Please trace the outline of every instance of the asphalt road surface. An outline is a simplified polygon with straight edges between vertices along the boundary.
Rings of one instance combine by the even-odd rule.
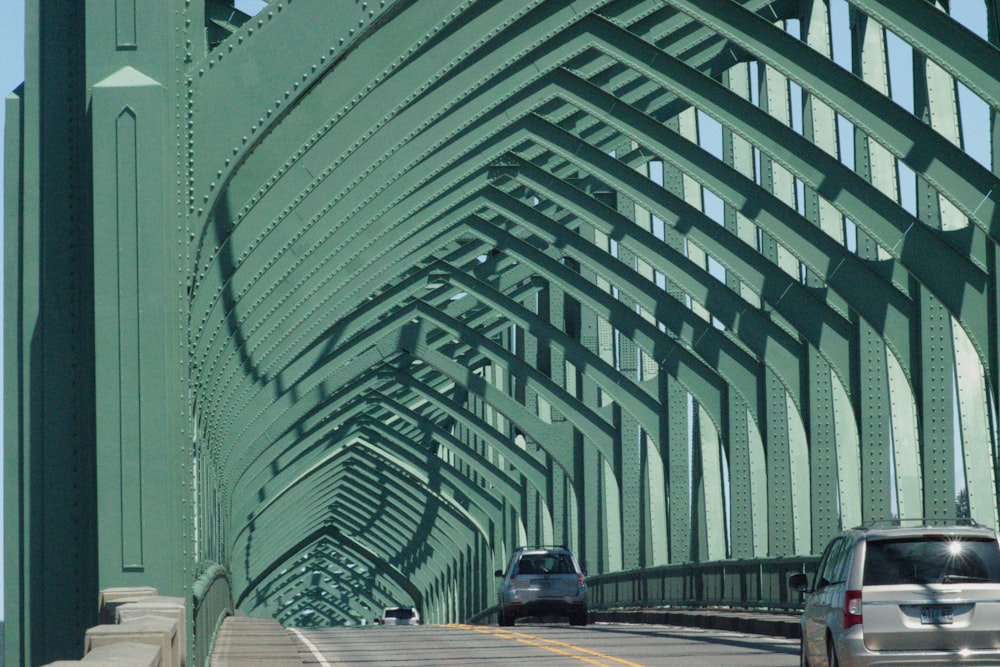
[[[670,626],[595,624],[585,627],[571,627],[567,625],[518,625],[512,628],[466,625],[296,629],[289,631],[299,644],[299,655],[306,664],[322,667],[460,667],[464,666],[575,667],[590,665],[609,667],[781,667],[798,665],[798,640]]]

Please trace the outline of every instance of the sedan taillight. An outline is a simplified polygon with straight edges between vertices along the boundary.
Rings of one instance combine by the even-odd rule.
[[[844,597],[844,629],[857,625],[862,624],[862,590],[846,590]]]

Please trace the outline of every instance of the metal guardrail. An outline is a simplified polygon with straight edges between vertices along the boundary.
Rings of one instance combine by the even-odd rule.
[[[788,577],[797,572],[815,573],[819,560],[817,556],[787,558],[735,560],[673,565],[588,576],[588,606],[593,609],[628,608],[632,607],[645,608],[670,606],[707,607],[723,606],[732,608],[793,611],[801,610],[803,603],[802,594],[788,587]]]
[[[699,609],[715,607],[749,610],[800,612],[804,602],[802,594],[788,587],[788,579],[792,574],[804,572],[812,576],[816,571],[820,559],[817,555],[790,558],[733,560],[681,564],[587,576],[588,606],[591,610],[627,609],[650,609],[668,607]],[[469,623],[488,623],[494,620],[498,608],[494,605],[477,613],[469,619]]]
[[[199,667],[208,665],[211,654],[213,640],[224,619],[233,614],[233,607],[231,589],[227,571],[221,565],[213,564],[203,571],[193,586],[193,664]]]

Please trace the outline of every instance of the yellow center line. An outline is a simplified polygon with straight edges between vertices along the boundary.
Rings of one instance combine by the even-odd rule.
[[[454,627],[521,643],[539,648],[561,655],[574,658],[581,661],[602,667],[607,667],[607,662],[598,662],[598,660],[607,661],[629,667],[645,667],[642,665],[570,644],[510,630],[503,630],[486,626],[476,626],[456,624],[448,627]],[[591,656],[597,659],[591,659],[586,656]]]

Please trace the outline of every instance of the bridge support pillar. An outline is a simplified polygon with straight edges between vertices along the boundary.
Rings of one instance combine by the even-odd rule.
[[[94,262],[96,429],[99,579],[102,587],[150,585],[173,595],[183,595],[191,574],[185,572],[189,550],[184,520],[190,495],[189,452],[182,444],[185,406],[180,380],[186,373],[180,365],[179,308],[176,298],[178,249],[171,244],[180,234],[168,200],[173,158],[167,144],[171,106],[166,86],[132,67],[123,67],[94,86],[92,96],[92,125],[94,152]]]

